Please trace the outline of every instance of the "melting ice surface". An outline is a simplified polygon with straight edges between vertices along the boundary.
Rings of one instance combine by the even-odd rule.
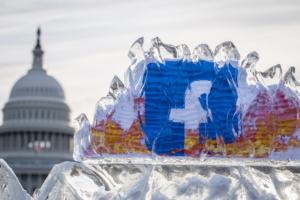
[[[299,100],[300,84],[295,77],[295,68],[291,67],[283,77],[280,65],[276,65],[263,72],[257,71],[255,66],[259,58],[257,52],[252,52],[240,63],[240,53],[232,42],[225,42],[217,46],[214,53],[207,44],[199,44],[192,53],[186,45],[175,46],[163,43],[159,38],[153,38],[149,52],[143,50],[144,39],[140,38],[133,44],[128,53],[131,64],[125,73],[124,84],[116,75],[112,80],[108,95],[100,99],[96,105],[94,118],[91,124],[83,113],[76,120],[79,129],[75,136],[75,146],[74,157],[75,161],[92,160],[100,160],[104,158],[122,158],[141,157],[146,159],[174,157],[185,158],[197,158],[201,160],[205,158],[230,158],[273,159],[284,160],[288,159],[299,160],[300,156],[300,121]]]

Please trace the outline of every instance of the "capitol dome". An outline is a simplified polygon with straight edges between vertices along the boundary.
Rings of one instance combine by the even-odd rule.
[[[15,172],[21,183],[28,193],[34,192],[35,188],[39,188],[52,168],[54,164],[60,163],[64,161],[72,160],[74,128],[70,124],[70,109],[65,100],[65,95],[63,89],[57,80],[48,74],[46,69],[43,66],[43,56],[44,52],[40,44],[40,29],[38,33],[37,43],[33,51],[33,60],[32,67],[28,70],[27,74],[18,80],[12,88],[9,99],[3,109],[3,123],[0,129],[0,158],[5,159]]]
[[[10,96],[10,100],[18,99],[23,98],[28,98],[32,97],[34,99],[37,97],[52,98],[58,100],[63,100],[64,98],[64,93],[62,88],[58,82],[53,77],[49,76],[45,70],[41,69],[42,70],[29,70],[28,74],[24,76],[19,80],[17,82],[14,86],[11,92]]]

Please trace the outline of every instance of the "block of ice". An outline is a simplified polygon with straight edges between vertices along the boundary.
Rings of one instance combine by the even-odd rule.
[[[22,200],[30,200],[31,198],[22,187],[18,179],[12,170],[3,159],[0,159],[0,199],[7,200],[17,200],[15,199]]]
[[[240,166],[234,165],[230,166],[214,165],[173,165],[117,164],[113,165],[109,164],[93,164],[68,162],[64,162],[54,167],[41,188],[34,198],[34,200],[55,199],[86,200],[117,199],[151,200],[162,199],[160,200],[183,199],[220,199],[253,200],[257,199],[276,200],[295,200],[300,198],[300,190],[299,167],[274,167],[268,166],[262,167]]]
[[[101,99],[96,105],[93,123],[89,124],[87,119],[80,125],[75,137],[76,142],[74,156],[77,161],[84,160],[96,160],[101,161],[119,158],[123,161],[138,158],[149,158],[156,161],[163,157],[197,159],[199,163],[207,159],[225,158],[266,159],[285,160],[289,159],[300,160],[300,121],[299,98],[300,84],[295,77],[295,68],[291,68],[282,78],[282,70],[280,65],[276,65],[262,73],[255,68],[259,57],[256,52],[250,52],[240,64],[240,55],[235,45],[229,41],[218,45],[213,52],[207,44],[200,44],[192,51],[184,44],[176,46],[164,43],[158,38],[154,38],[151,42],[150,50],[145,52],[143,48],[144,38],[139,38],[132,46],[128,53],[131,63],[125,73],[124,84],[116,75],[112,80],[109,90],[109,94]]]
[[[275,200],[296,200],[300,198],[300,170],[299,166],[269,166],[253,162],[249,165],[241,165],[233,163],[227,166],[222,161],[218,163],[207,163],[202,165],[168,164],[161,165],[145,164],[97,164],[85,162],[65,162],[54,166],[40,189],[36,189],[31,198],[23,189],[14,173],[4,161],[0,159],[0,199],[8,200],[22,199],[31,200],[54,200],[58,199],[73,200],[100,200],[112,199],[116,200],[127,199],[144,200],[199,199],[219,199],[254,200],[258,199]]]

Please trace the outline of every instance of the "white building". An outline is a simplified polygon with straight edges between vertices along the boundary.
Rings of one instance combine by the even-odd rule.
[[[39,28],[37,34],[38,34],[37,43],[33,52],[34,57],[32,67],[25,76],[18,80],[11,90],[9,100],[5,105],[3,109],[3,124],[0,128],[0,158],[3,158],[15,172],[24,188],[29,194],[33,193],[35,189],[40,187],[50,171],[55,164],[72,159],[74,129],[70,125],[70,109],[65,100],[64,92],[60,84],[52,77],[47,75],[47,71],[43,68],[43,51],[41,47],[39,38],[40,34]]]

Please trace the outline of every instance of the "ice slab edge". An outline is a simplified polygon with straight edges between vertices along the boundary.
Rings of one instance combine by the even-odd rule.
[[[153,38],[149,51],[144,51],[143,47],[144,39],[140,38],[133,44],[128,53],[131,63],[124,75],[124,84],[116,75],[112,80],[107,96],[102,98],[96,103],[93,122],[91,124],[83,113],[76,120],[78,131],[75,136],[74,160],[79,162],[85,160],[97,160],[121,158],[132,160],[136,158],[149,158],[154,161],[161,158],[195,158],[202,162],[206,159],[217,158],[226,158],[230,159],[243,158],[249,159],[300,160],[300,100],[299,96],[300,84],[295,77],[295,68],[291,67],[282,77],[281,65],[276,65],[263,72],[256,70],[256,64],[259,59],[258,52],[250,52],[243,61],[239,63],[240,55],[233,42],[225,42],[217,46],[213,52],[207,44],[199,44],[192,53],[185,44],[176,46],[165,44],[158,38]]]
[[[250,200],[254,199],[275,200],[295,200],[300,198],[300,167],[279,167],[269,166],[265,167],[261,166],[225,166],[209,165],[205,166],[193,165],[166,165],[108,164],[89,164],[85,162],[78,163],[74,162],[65,162],[55,165],[40,189],[36,190],[31,198],[22,188],[15,175],[2,159],[0,161],[0,187],[0,199],[9,200],[21,199],[44,200],[55,200],[59,199],[72,200],[100,200],[115,199],[154,200],[159,199],[163,200],[184,199],[221,199]]]

